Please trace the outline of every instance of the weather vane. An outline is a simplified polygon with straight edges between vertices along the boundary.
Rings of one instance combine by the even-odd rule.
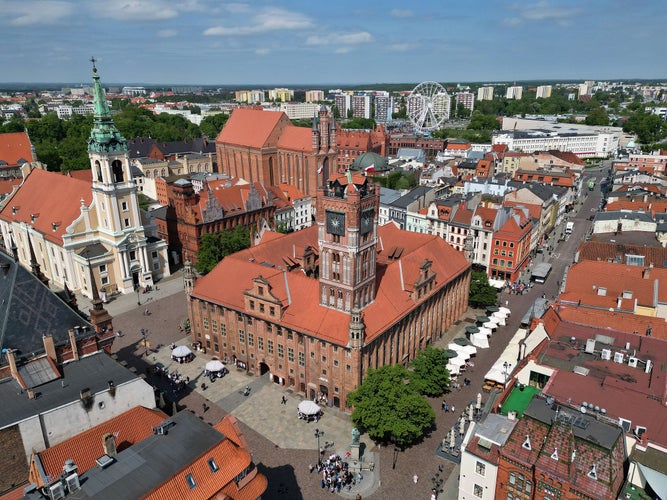
[[[93,57],[91,57],[90,61],[92,62],[93,66],[93,71],[96,71],[96,67],[95,64],[97,60],[96,60],[93,55]]]

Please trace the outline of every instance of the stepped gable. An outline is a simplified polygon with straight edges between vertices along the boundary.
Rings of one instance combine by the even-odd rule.
[[[61,246],[66,229],[81,213],[82,200],[86,207],[90,206],[92,199],[92,183],[90,182],[39,169],[33,169],[29,174],[22,185],[0,211],[0,218],[8,222],[24,222],[43,234],[45,238]]]

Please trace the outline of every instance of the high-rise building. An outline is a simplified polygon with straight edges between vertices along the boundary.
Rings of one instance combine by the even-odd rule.
[[[455,100],[456,104],[461,103],[465,109],[469,110],[472,112],[474,108],[474,104],[475,98],[474,93],[470,92],[460,92],[455,95]]]
[[[547,98],[551,96],[552,92],[552,86],[550,85],[545,85],[543,86],[538,86],[536,90],[536,98]]]
[[[371,117],[371,97],[368,95],[354,95],[351,99],[351,106],[354,118],[365,118],[367,119]]]
[[[514,99],[518,100],[521,99],[523,90],[524,89],[520,86],[511,86],[507,88],[506,94],[506,98],[509,99]]]
[[[294,91],[290,89],[284,88],[277,88],[268,90],[268,94],[269,100],[272,100],[284,102],[290,101],[294,99]]]
[[[489,100],[493,100],[494,94],[494,87],[490,86],[485,86],[487,87],[480,87],[478,90],[477,99],[478,101]]]
[[[339,112],[339,116],[343,119],[347,118],[348,111],[351,109],[351,95],[344,93],[339,93],[334,95],[334,101],[335,105]]]
[[[265,92],[262,90],[241,90],[235,92],[235,101],[242,103],[260,103],[265,101]]]
[[[375,97],[374,120],[379,123],[385,123],[391,120],[392,116],[393,106],[393,97],[386,95],[380,95]]]
[[[325,98],[324,93],[322,90],[309,90],[305,92],[305,100],[307,103],[311,103],[324,101]]]

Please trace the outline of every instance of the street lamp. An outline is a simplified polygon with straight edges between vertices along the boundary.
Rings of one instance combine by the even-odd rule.
[[[317,442],[317,464],[320,465],[321,463],[320,442],[320,437],[324,436],[325,432],[318,429],[320,428],[315,428],[314,433],[315,438],[316,436]]]
[[[148,354],[147,334],[149,332],[143,328],[141,328],[140,331],[142,337],[145,350],[145,355],[147,358]]]
[[[140,288],[138,284],[135,284],[135,289],[137,296],[137,305],[139,306],[141,305],[140,298]]]
[[[508,362],[506,360],[503,364],[504,371],[505,375],[505,386],[506,388],[509,378],[509,374],[510,374],[509,370],[512,365]]]

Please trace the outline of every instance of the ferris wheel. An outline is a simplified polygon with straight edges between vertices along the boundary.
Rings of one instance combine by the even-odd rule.
[[[439,129],[444,121],[449,118],[450,111],[451,99],[444,87],[437,82],[427,81],[419,84],[412,91],[407,100],[407,113],[416,130],[423,132],[433,131]]]

